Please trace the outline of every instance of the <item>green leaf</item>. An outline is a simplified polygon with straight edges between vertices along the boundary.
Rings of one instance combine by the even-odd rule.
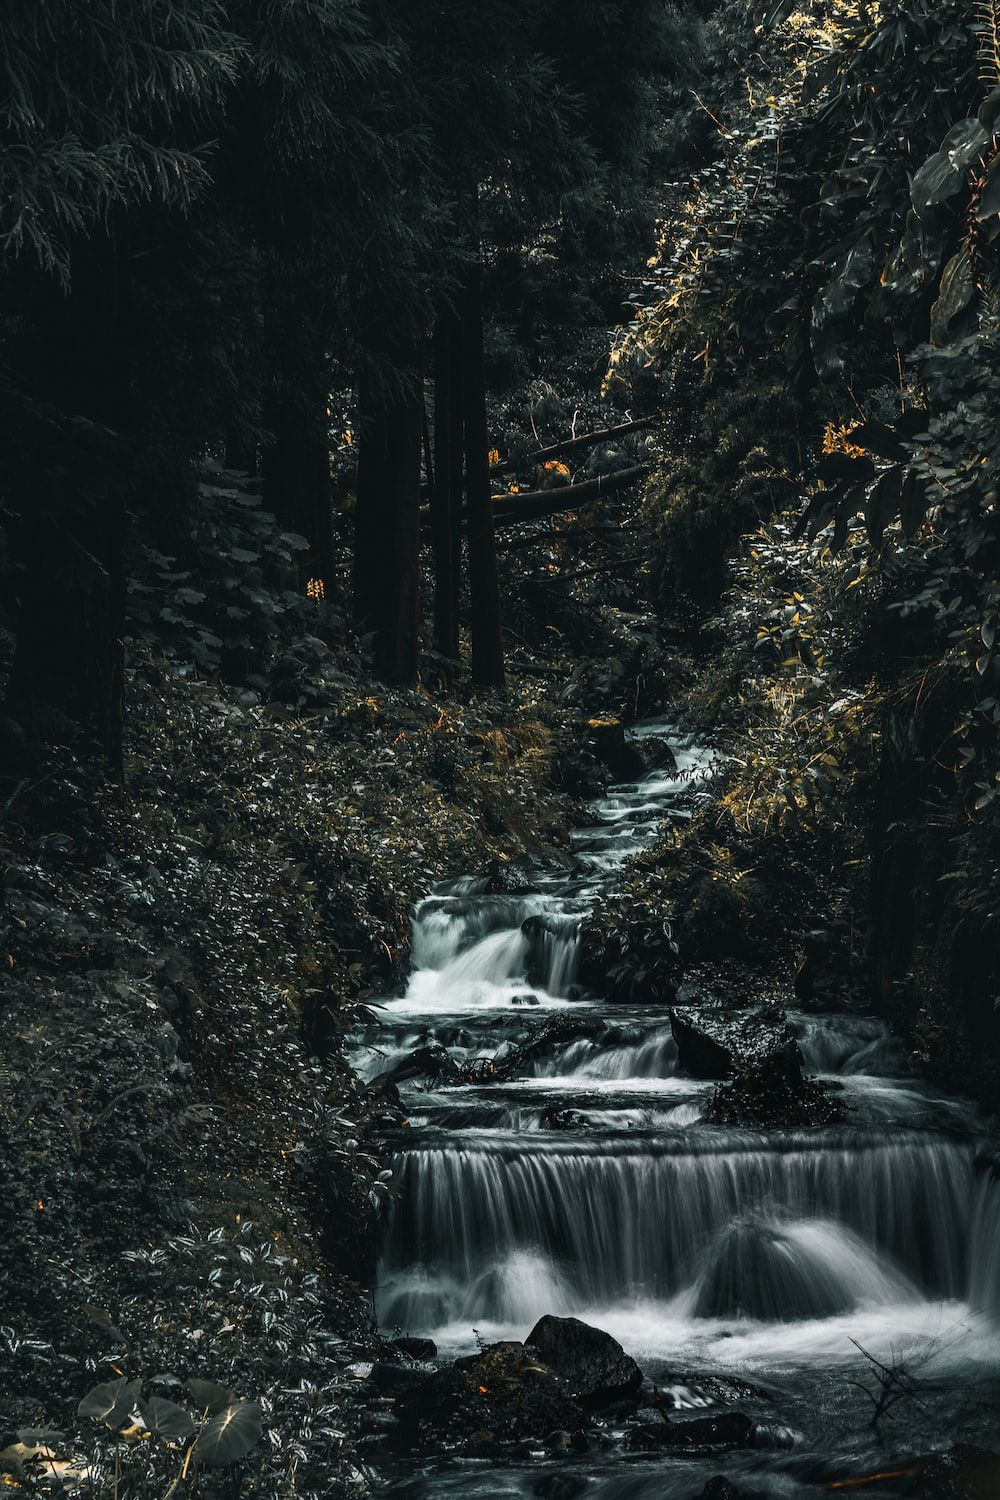
[[[939,295],[932,309],[930,323],[931,340],[938,348],[947,343],[951,324],[968,306],[975,294],[976,290],[969,251],[964,247],[949,260],[942,274]]]
[[[100,1422],[112,1428],[120,1427],[131,1414],[139,1400],[141,1385],[139,1380],[129,1382],[125,1377],[116,1381],[100,1385],[92,1389],[79,1403],[76,1414],[80,1417]]]
[[[998,155],[989,168],[982,191],[976,217],[981,221],[1000,213],[1000,155]]]
[[[993,132],[1000,117],[1000,87],[996,87],[991,92],[980,108],[978,114],[979,121],[987,131]]]
[[[141,1411],[146,1424],[150,1431],[161,1437],[183,1443],[191,1437],[196,1429],[189,1413],[176,1403],[160,1397],[152,1397],[141,1405]]]
[[[262,1431],[260,1406],[255,1402],[242,1402],[227,1407],[208,1420],[203,1429],[193,1450],[194,1462],[205,1465],[224,1465],[241,1458],[253,1448],[260,1439]]]
[[[911,187],[911,201],[918,214],[952,196],[963,184],[968,166],[990,139],[987,131],[977,118],[969,117],[957,123],[946,137],[940,149],[928,159],[914,177]]]
[[[190,1377],[185,1383],[185,1387],[200,1410],[211,1412],[239,1403],[241,1399],[236,1393],[214,1382]]]
[[[879,548],[886,529],[899,510],[902,490],[902,471],[897,466],[883,474],[872,490],[865,508],[865,516],[870,542],[873,548]]]
[[[884,459],[895,461],[902,461],[909,457],[909,451],[895,431],[883,423],[873,421],[865,423],[851,431],[849,440],[851,444],[864,449]]]

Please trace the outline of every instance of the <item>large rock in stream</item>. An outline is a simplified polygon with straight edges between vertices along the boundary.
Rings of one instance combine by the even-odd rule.
[[[695,1078],[722,1081],[753,1067],[765,1064],[790,1079],[801,1076],[801,1055],[783,1012],[779,1010],[736,1012],[721,1009],[699,1010],[675,1008],[669,1013],[681,1068]]]
[[[584,1422],[584,1412],[552,1370],[521,1343],[505,1342],[490,1346],[477,1355],[462,1358],[399,1395],[397,1402],[401,1438],[410,1448],[435,1450],[442,1442],[466,1444],[480,1453],[503,1443],[526,1438],[540,1438],[555,1430],[578,1431]]]
[[[735,1013],[723,1010],[671,1010],[671,1025],[682,1069],[695,1077],[721,1082],[704,1118],[710,1123],[740,1126],[779,1127],[829,1124],[843,1117],[844,1109],[835,1086],[804,1076],[799,1046],[781,1009],[770,1009]]]
[[[947,1451],[934,1455],[921,1468],[911,1493],[920,1500],[996,1500],[1000,1493],[1000,1454],[970,1445],[960,1444]]]
[[[525,1340],[525,1347],[555,1374],[573,1398],[588,1407],[600,1406],[630,1395],[641,1386],[643,1377],[640,1368],[613,1337],[574,1318],[548,1315],[538,1321]]]

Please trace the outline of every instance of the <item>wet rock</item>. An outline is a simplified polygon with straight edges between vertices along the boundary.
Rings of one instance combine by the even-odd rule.
[[[391,1361],[378,1361],[373,1365],[370,1380],[373,1387],[380,1395],[398,1397],[419,1387],[435,1373],[435,1366],[426,1363],[413,1361],[401,1362]]]
[[[468,1435],[463,1446],[463,1450],[466,1455],[479,1458],[500,1457],[503,1451],[502,1446],[493,1432],[487,1428]]]
[[[553,1371],[574,1398],[586,1406],[599,1406],[623,1397],[638,1389],[642,1382],[642,1372],[636,1363],[610,1335],[571,1317],[557,1317],[549,1315],[539,1320],[526,1338],[525,1346]]]
[[[672,1009],[670,1015],[672,1033],[678,1048],[678,1059],[682,1069],[695,1078],[720,1080],[729,1077],[733,1070],[733,1053],[728,1036],[717,1021],[704,1021],[695,1013]]]
[[[582,1425],[583,1413],[553,1372],[520,1343],[509,1342],[492,1345],[481,1353],[461,1359],[402,1394],[397,1402],[403,1441],[414,1449],[434,1448],[443,1441],[468,1442],[473,1436],[488,1432],[499,1442],[541,1436],[554,1430],[576,1431]]]
[[[709,1417],[698,1418],[685,1421],[665,1420],[630,1429],[626,1437],[626,1447],[637,1451],[678,1450],[694,1457],[722,1449],[753,1447],[755,1439],[755,1425],[744,1413],[732,1412]]]
[[[762,1387],[739,1378],[663,1370],[656,1373],[654,1389],[654,1401],[659,1408],[669,1410],[684,1410],[696,1407],[723,1406],[739,1401],[771,1401],[770,1394]]]
[[[556,1017],[546,1022],[533,1039],[525,1043],[516,1054],[505,1059],[502,1070],[498,1068],[498,1076],[511,1076],[524,1070],[527,1065],[551,1056],[559,1050],[575,1041],[585,1039],[594,1040],[600,1036],[604,1028],[601,1020],[569,1017]]]
[[[734,1013],[727,1010],[697,1010],[671,1009],[671,1024],[681,1067],[696,1078],[722,1080],[760,1067],[768,1080],[792,1080],[801,1074],[801,1055],[782,1011],[776,1009]]]
[[[668,740],[651,737],[647,737],[638,742],[648,770],[659,770],[669,774],[677,771],[677,759],[674,751]]]
[[[1000,1455],[989,1450],[962,1444],[932,1457],[922,1468],[911,1493],[920,1500],[995,1500],[1000,1493]]]
[[[749,1500],[748,1492],[738,1487],[723,1475],[716,1475],[709,1480],[701,1494],[698,1500]]]
[[[845,1117],[845,1106],[839,1095],[841,1085],[785,1072],[781,1058],[772,1066],[768,1063],[754,1066],[731,1083],[721,1085],[705,1113],[705,1120],[709,1123],[766,1127],[816,1126],[834,1123]]]
[[[621,719],[615,718],[590,720],[588,724],[588,736],[589,746],[597,758],[618,782],[636,781],[646,774],[646,762],[642,753],[634,742],[627,740]]]
[[[416,1078],[424,1078],[435,1081],[458,1081],[458,1068],[445,1047],[421,1046],[389,1069],[372,1080],[373,1085],[383,1086],[387,1083],[400,1083]]]
[[[523,868],[517,864],[506,860],[496,860],[491,866],[487,877],[486,892],[490,894],[509,895],[525,894],[533,889],[532,882]]]
[[[437,1356],[437,1347],[431,1338],[403,1337],[392,1340],[391,1347],[406,1359],[418,1361],[427,1361],[434,1360]]]
[[[539,1480],[532,1493],[539,1500],[578,1500],[590,1487],[587,1480],[576,1474],[549,1474]]]
[[[850,1008],[858,989],[852,974],[852,958],[846,934],[835,928],[814,930],[806,934],[803,943],[803,956],[796,973],[794,983],[795,994],[802,1009],[813,1012],[821,1012]]]

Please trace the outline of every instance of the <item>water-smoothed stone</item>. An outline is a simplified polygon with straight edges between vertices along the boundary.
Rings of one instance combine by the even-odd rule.
[[[466,1442],[475,1434],[490,1432],[500,1443],[527,1437],[541,1437],[554,1430],[576,1431],[583,1422],[583,1412],[557,1376],[520,1343],[508,1342],[492,1345],[481,1353],[461,1359],[400,1396],[397,1403],[403,1439],[410,1448],[434,1448],[443,1441]]]
[[[538,1321],[527,1337],[524,1345],[556,1374],[573,1398],[588,1406],[599,1406],[627,1396],[639,1388],[643,1379],[641,1369],[613,1337],[574,1318],[548,1315]]]
[[[936,1455],[922,1465],[912,1493],[921,1500],[996,1500],[1000,1493],[1000,1454],[974,1446],[961,1444]]]
[[[723,1475],[716,1475],[710,1479],[701,1493],[697,1500],[749,1500],[749,1492],[739,1487]]]
[[[588,725],[588,741],[593,753],[618,782],[637,781],[646,774],[647,762],[642,752],[634,741],[627,739],[620,718],[592,719]]]
[[[516,863],[504,860],[496,860],[491,866],[487,877],[486,892],[490,894],[513,895],[526,894],[534,888],[530,878],[525,869]]]
[[[783,1012],[777,1009],[736,1012],[721,1010],[675,1008],[669,1013],[681,1067],[692,1076],[705,1079],[723,1080],[758,1067],[767,1070],[770,1076],[792,1079],[801,1075],[801,1055]]]
[[[818,1126],[836,1123],[845,1117],[846,1111],[842,1096],[842,1085],[834,1081],[820,1081],[786,1069],[785,1059],[778,1058],[749,1068],[731,1082],[720,1085],[703,1117],[708,1123],[765,1127]]]
[[[695,1078],[714,1080],[726,1079],[732,1074],[734,1065],[731,1032],[723,1023],[714,1018],[703,1020],[701,1013],[672,1009],[670,1015],[672,1033],[678,1049],[678,1059],[683,1070]]]
[[[804,1010],[818,1013],[833,1010],[852,1009],[864,997],[862,988],[855,979],[849,943],[845,932],[835,929],[816,929],[806,934],[803,940],[803,955],[795,975],[794,988],[800,1007]]]
[[[626,1435],[626,1447],[638,1451],[655,1451],[667,1449],[694,1456],[721,1450],[752,1447],[755,1440],[755,1424],[744,1413],[732,1412],[709,1417],[697,1418],[684,1421],[664,1420],[631,1428]]]
[[[391,1347],[406,1360],[427,1362],[434,1360],[437,1356],[437,1347],[433,1340],[428,1338],[412,1337],[402,1337],[391,1340]]]
[[[385,1072],[376,1076],[372,1083],[379,1085],[389,1082],[398,1084],[412,1079],[423,1078],[435,1081],[458,1081],[460,1071],[445,1047],[429,1046],[420,1046]]]

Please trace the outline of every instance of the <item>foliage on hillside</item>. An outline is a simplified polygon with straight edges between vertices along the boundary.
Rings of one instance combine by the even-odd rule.
[[[1000,190],[1000,61],[997,8],[954,0],[817,0],[813,5],[723,9],[716,26],[718,96],[705,101],[718,126],[716,161],[673,194],[650,275],[656,290],[619,350],[612,380],[646,364],[662,372],[672,392],[663,464],[647,490],[662,594],[669,611],[685,596],[729,654],[730,707],[753,725],[741,748],[743,767],[726,802],[735,825],[830,823],[848,813],[866,836],[871,878],[867,910],[873,980],[885,999],[916,971],[928,1003],[912,1020],[941,1061],[940,1022],[960,1003],[966,1043],[990,1034],[996,928],[995,891],[1000,845],[1000,688],[997,489]]]

